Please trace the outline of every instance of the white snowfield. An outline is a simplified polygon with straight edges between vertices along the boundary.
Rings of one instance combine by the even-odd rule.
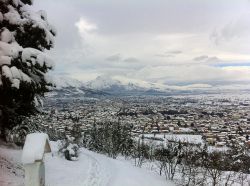
[[[141,168],[135,167],[128,161],[115,160],[107,157],[103,155],[92,152],[82,148],[80,152],[80,156],[78,161],[68,161],[60,157],[54,153],[54,155],[48,154],[45,157],[46,183],[46,186],[164,186],[170,186],[175,185],[172,183],[165,180],[165,178],[158,175],[157,174]],[[7,159],[13,163],[8,165],[6,162],[6,167],[12,166],[13,167],[10,172],[7,168],[3,170],[2,166],[0,166],[0,186],[23,186],[23,175],[22,171],[18,170],[18,174],[13,174],[12,171],[16,171],[14,165],[21,165],[21,158],[22,150],[17,150],[9,149],[3,146],[0,146],[0,164],[2,158]],[[52,150],[56,147],[55,143],[51,143],[52,145]]]

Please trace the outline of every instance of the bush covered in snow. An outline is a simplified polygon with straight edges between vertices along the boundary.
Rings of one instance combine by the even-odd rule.
[[[59,153],[63,155],[67,160],[74,161],[78,160],[79,148],[79,146],[78,145],[74,143],[74,137],[65,136],[67,137],[65,139],[60,141]]]
[[[15,117],[22,115],[27,115],[35,113],[35,107],[40,101],[40,97],[44,95],[45,92],[49,91],[49,87],[53,86],[46,76],[46,73],[53,68],[53,63],[44,52],[47,48],[48,51],[54,44],[55,29],[48,23],[46,13],[43,11],[34,12],[31,8],[32,2],[31,0],[0,0],[0,98],[0,112],[1,110],[0,118],[1,136],[5,135],[5,128],[11,128],[17,124]]]

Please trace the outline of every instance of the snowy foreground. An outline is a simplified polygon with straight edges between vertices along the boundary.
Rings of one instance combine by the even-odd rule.
[[[153,186],[166,186],[166,185],[170,186],[175,185],[171,182],[167,182],[164,178],[157,175],[157,174],[141,168],[135,167],[130,162],[126,161],[115,160],[107,157],[87,150],[83,148],[81,149],[80,154],[79,161],[68,161],[60,157],[56,153],[57,147],[55,143],[52,143],[52,150],[55,151],[51,154],[47,154],[45,158],[46,176],[46,185],[49,186]],[[4,145],[0,145],[0,186],[19,186],[24,185],[24,174],[21,163],[21,158],[22,150],[15,150]]]

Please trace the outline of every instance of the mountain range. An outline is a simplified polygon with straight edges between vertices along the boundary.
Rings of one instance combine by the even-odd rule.
[[[99,76],[95,79],[84,83],[78,80],[63,76],[57,76],[53,78],[53,80],[56,86],[53,91],[48,94],[50,96],[63,97],[67,96],[76,97],[87,96],[85,97],[106,96],[129,95],[165,95],[188,94],[215,93],[232,91],[230,87],[220,88],[222,87],[213,87],[208,84],[195,84],[180,86],[171,85],[167,85],[159,83],[153,83],[131,79],[112,77],[106,75],[104,76]],[[242,90],[250,91],[247,87]]]

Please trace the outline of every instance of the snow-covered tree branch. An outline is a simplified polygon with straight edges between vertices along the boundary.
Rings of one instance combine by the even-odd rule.
[[[56,33],[55,29],[48,23],[45,11],[34,12],[31,7],[33,1],[29,0],[0,0],[0,98],[0,120],[1,134],[3,137],[5,128],[11,128],[17,124],[12,118],[22,115],[28,115],[36,111],[35,107],[41,96],[43,96],[45,92],[49,91],[49,87],[53,86],[45,74],[53,68],[53,61],[45,54],[45,50],[48,50],[52,48],[54,44],[54,37]]]

